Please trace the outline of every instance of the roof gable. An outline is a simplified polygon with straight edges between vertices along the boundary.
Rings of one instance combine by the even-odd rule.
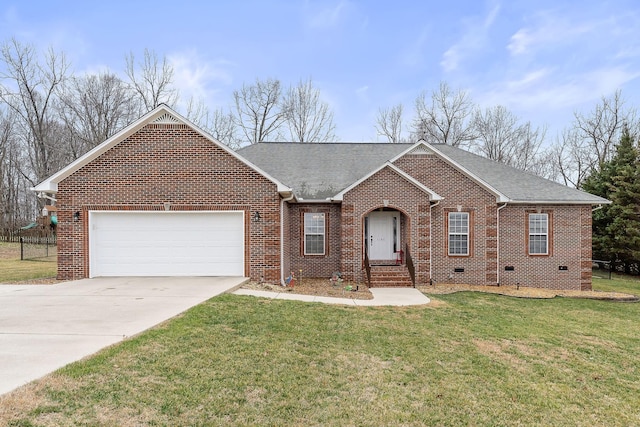
[[[277,179],[273,177],[245,158],[239,155],[228,147],[212,138],[209,134],[204,131],[166,105],[162,104],[157,107],[97,146],[45,180],[31,189],[39,193],[56,193],[58,188],[58,183],[99,157],[146,126],[152,124],[182,124],[187,126],[241,162],[257,172],[275,184],[279,192],[284,193],[291,192],[291,189],[283,184]]]
[[[338,201],[342,201],[345,194],[353,189],[382,170],[388,168],[407,181],[416,187],[429,195],[429,201],[438,201],[443,199],[441,196],[418,181],[414,178],[389,162],[387,162],[371,172],[349,186],[332,198],[332,200]]]
[[[496,196],[497,202],[503,203],[509,201],[509,198],[479,176],[470,171],[463,165],[449,157],[439,150],[433,145],[428,144],[421,140],[416,143],[392,159],[391,162],[394,162],[407,155],[435,155],[450,165],[458,170],[485,189]]]
[[[497,199],[500,203],[505,202],[521,204],[585,204],[598,205],[611,203],[609,200],[541,177],[525,171],[520,170],[510,166],[449,145],[437,144],[431,146],[455,163],[463,166],[463,170],[471,176],[480,177],[500,194],[504,195],[505,199]]]

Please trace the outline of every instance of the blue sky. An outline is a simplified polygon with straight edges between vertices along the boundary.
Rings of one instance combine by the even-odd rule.
[[[405,125],[412,119],[414,98],[422,91],[436,89],[440,81],[468,91],[473,101],[480,106],[504,105],[520,117],[537,125],[549,125],[547,140],[552,143],[557,133],[570,124],[574,111],[589,112],[601,98],[620,88],[629,105],[640,105],[640,4],[635,0],[484,1],[480,0],[419,1],[283,1],[147,1],[99,2],[76,1],[4,0],[0,6],[0,42],[14,37],[22,42],[65,52],[76,73],[91,72],[107,68],[121,75],[127,52],[142,57],[145,47],[170,58],[176,72],[176,83],[184,100],[193,95],[202,98],[210,108],[230,106],[233,90],[258,78],[278,77],[286,86],[311,77],[335,113],[336,133],[341,141],[377,141],[374,125],[377,109],[403,103],[405,107]]]

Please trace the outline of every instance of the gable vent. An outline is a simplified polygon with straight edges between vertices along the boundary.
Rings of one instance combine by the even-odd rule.
[[[157,118],[151,123],[158,124],[177,124],[181,122],[169,113],[165,113]]]
[[[432,150],[423,145],[420,145],[408,153],[408,154],[413,155],[430,155],[434,154]]]

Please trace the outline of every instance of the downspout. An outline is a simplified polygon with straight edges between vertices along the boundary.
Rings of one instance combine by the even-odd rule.
[[[496,228],[497,226],[496,235],[496,265],[497,263],[496,271],[496,275],[497,285],[500,286],[500,261],[499,263],[500,257],[500,210],[506,207],[508,203],[506,202],[501,206],[497,208]]]
[[[432,242],[433,238],[432,231],[432,223],[433,219],[432,210],[435,206],[439,205],[440,201],[439,199],[435,204],[430,205],[429,231],[429,244],[430,242],[429,249],[429,274],[430,284],[433,284],[432,271],[432,262],[433,258],[432,253]]]
[[[599,205],[594,208],[593,207],[591,211],[593,215],[593,211],[594,212],[603,208],[605,206],[601,204],[602,205]]]
[[[280,249],[281,247],[280,254],[281,274],[281,278],[280,284],[285,287],[284,256],[285,256],[284,251],[284,206],[285,202],[291,201],[294,197],[294,193],[292,191],[289,197],[281,199],[280,212]]]

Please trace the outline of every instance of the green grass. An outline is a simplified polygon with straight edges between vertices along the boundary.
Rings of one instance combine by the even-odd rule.
[[[439,296],[432,306],[403,308],[354,308],[226,295],[212,299],[164,325],[63,369],[36,384],[0,398],[0,422],[15,426],[82,425],[102,426],[151,425],[472,425],[617,426],[640,425],[640,337],[638,333],[639,304],[560,298],[549,300],[527,300],[473,292]],[[636,281],[634,293],[640,293]]]
[[[610,292],[619,292],[637,295],[640,295],[640,276],[627,276],[614,273],[612,275],[612,279],[606,279],[597,277],[593,277],[592,284],[594,290]]]
[[[50,278],[56,277],[57,271],[57,263],[55,257],[46,258],[37,260],[20,260],[20,243],[14,243],[0,242],[0,283],[6,283],[33,280],[33,279]]]

